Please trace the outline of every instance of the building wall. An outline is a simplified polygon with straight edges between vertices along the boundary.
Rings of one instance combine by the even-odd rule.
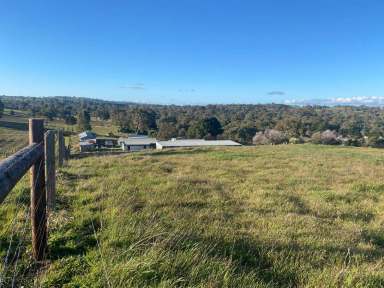
[[[80,145],[80,152],[94,151],[95,150],[95,146],[93,145]]]
[[[128,145],[124,143],[122,143],[121,146],[123,151],[132,151],[130,152],[140,151],[146,149],[153,148],[149,145]]]
[[[130,151],[134,152],[135,151],[140,151],[146,149],[146,146],[144,145],[136,145],[134,146],[130,146]]]
[[[156,149],[161,150],[163,149],[162,145],[158,143],[156,143]]]

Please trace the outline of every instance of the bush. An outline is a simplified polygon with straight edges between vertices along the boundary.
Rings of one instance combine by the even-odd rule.
[[[266,145],[271,144],[270,142],[264,134],[263,132],[257,132],[253,138],[253,140],[252,138],[253,144],[258,145]]]
[[[265,132],[266,137],[268,138],[272,145],[273,144],[287,144],[289,140],[285,133],[282,132],[277,130],[271,129],[267,129]]]
[[[372,136],[368,138],[368,146],[374,147],[377,148],[384,148],[384,137],[380,136]]]
[[[352,146],[359,147],[364,146],[365,143],[363,138],[353,138],[343,137],[339,137],[338,140],[340,141],[341,145],[346,146]]]
[[[291,137],[289,140],[289,144],[301,144],[305,143],[305,141],[303,137]]]
[[[341,141],[339,139],[336,131],[327,130],[323,132],[317,132],[313,134],[311,138],[311,142],[317,144],[332,145],[336,145],[341,144]]]
[[[271,144],[275,145],[280,144],[285,144],[289,142],[288,138],[285,133],[282,132],[277,130],[271,129],[267,129],[263,132],[257,132],[253,138],[253,143],[256,145],[264,145]]]
[[[322,144],[331,145],[335,145],[340,144],[340,142],[338,138],[337,132],[335,131],[327,130],[321,133],[321,138]]]

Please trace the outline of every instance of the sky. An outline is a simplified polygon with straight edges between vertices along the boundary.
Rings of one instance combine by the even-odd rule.
[[[384,1],[380,0],[154,0],[68,0],[62,1],[42,0],[0,0],[0,95],[49,96],[75,96],[134,102],[169,104],[260,103],[291,103],[316,99],[361,99],[384,96]]]

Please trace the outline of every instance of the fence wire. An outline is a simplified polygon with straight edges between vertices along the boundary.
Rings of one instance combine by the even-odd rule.
[[[13,199],[15,196],[11,196],[0,207],[0,212],[8,210],[15,211],[16,215],[12,217],[8,226],[2,233],[0,241],[6,244],[0,243],[0,255],[3,254],[3,248],[7,247],[4,257],[1,260],[2,266],[0,270],[0,288],[7,287],[17,287],[20,285],[17,281],[20,275],[29,272],[26,270],[31,269],[31,265],[20,267],[20,260],[24,257],[29,257],[26,255],[27,247],[31,245],[31,229],[29,229],[31,221],[31,215],[30,200],[28,204],[22,202],[26,198],[31,198],[24,195],[20,195],[20,191],[18,196],[17,194],[15,199]],[[39,161],[36,180],[33,184],[34,189],[37,189],[38,181],[41,172],[44,173],[44,161]],[[25,193],[31,189],[24,189],[21,187],[21,193]],[[47,219],[40,219],[39,227],[42,223]],[[41,202],[40,202],[35,206],[35,210],[40,206]],[[39,229],[39,233],[46,232],[43,230]],[[39,197],[39,201],[43,201],[43,197]],[[44,260],[46,260],[46,252],[44,255]],[[22,217],[20,217],[20,211],[22,211]],[[30,173],[26,173],[27,176]]]

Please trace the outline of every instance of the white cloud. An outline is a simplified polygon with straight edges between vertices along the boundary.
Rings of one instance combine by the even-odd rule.
[[[316,105],[335,106],[340,105],[359,106],[363,105],[368,106],[384,106],[384,96],[354,96],[352,97],[339,97],[324,99],[298,100],[300,99],[288,99],[284,101],[285,104],[292,105]]]

